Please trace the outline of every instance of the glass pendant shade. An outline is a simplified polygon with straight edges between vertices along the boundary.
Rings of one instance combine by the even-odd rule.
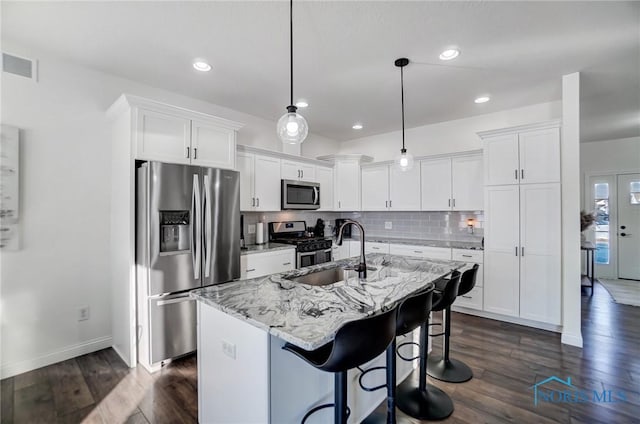
[[[283,143],[292,144],[301,144],[306,138],[308,134],[308,125],[306,119],[295,111],[290,110],[280,118],[277,124],[277,134]]]
[[[395,158],[395,165],[398,170],[403,171],[408,171],[412,169],[414,165],[414,159],[412,155],[405,150],[407,149],[402,149],[400,154]]]

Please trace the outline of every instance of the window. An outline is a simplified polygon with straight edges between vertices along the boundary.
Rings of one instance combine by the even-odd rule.
[[[640,181],[632,181],[634,182],[630,182],[630,204],[635,205],[636,205],[640,204]]]
[[[596,246],[595,259],[596,264],[608,265],[610,261],[610,249],[609,204],[609,183],[596,183],[594,186],[594,199],[596,215],[595,224],[595,242]]]

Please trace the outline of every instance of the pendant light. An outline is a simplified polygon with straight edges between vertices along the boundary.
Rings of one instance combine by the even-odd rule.
[[[412,155],[408,153],[405,147],[405,137],[404,102],[403,70],[404,67],[409,64],[409,59],[405,58],[400,58],[395,61],[395,66],[399,67],[401,72],[401,94],[402,116],[402,148],[399,155],[396,157],[395,162],[396,167],[401,171],[407,171],[413,168],[414,163],[414,159]]]
[[[277,134],[283,143],[292,144],[301,144],[307,136],[308,132],[308,126],[307,122],[303,116],[297,113],[297,108],[294,104],[293,99],[293,19],[292,14],[293,0],[290,0],[290,105],[286,107],[287,111],[279,120],[277,124]]]

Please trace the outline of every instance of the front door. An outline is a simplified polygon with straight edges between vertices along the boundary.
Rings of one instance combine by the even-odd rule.
[[[623,174],[617,176],[618,200],[618,220],[617,224],[618,246],[618,274],[620,279],[629,279],[640,280],[640,239],[640,174]]]

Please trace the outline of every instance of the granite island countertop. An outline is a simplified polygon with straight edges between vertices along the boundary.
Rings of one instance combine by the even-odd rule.
[[[393,307],[413,293],[431,286],[454,270],[464,266],[464,262],[421,259],[390,255],[367,254],[368,275],[366,280],[359,280],[356,271],[348,271],[345,280],[326,286],[313,286],[296,282],[290,279],[317,271],[356,264],[357,258],[341,260],[257,278],[231,282],[192,291],[191,296],[201,302],[242,320],[273,335],[307,350],[313,350],[331,341],[337,331],[344,323],[370,316]]]

